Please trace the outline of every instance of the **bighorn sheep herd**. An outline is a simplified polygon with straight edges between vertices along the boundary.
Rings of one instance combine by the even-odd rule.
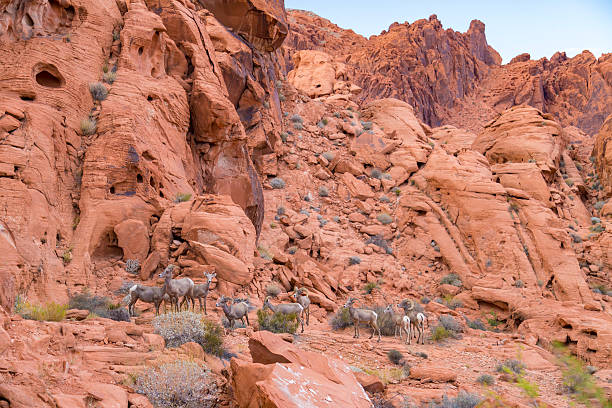
[[[138,300],[155,305],[155,315],[159,315],[159,306],[164,302],[164,312],[168,302],[171,306],[171,310],[176,312],[180,311],[185,303],[195,311],[195,298],[199,301],[200,311],[207,315],[206,300],[211,287],[212,280],[216,277],[216,273],[205,274],[206,283],[196,285],[191,278],[173,279],[174,265],[169,265],[158,276],[164,279],[163,287],[150,287],[137,284],[132,286],[124,300],[128,307],[129,314],[134,315],[134,307]],[[396,305],[404,313],[396,313],[392,302],[384,310],[384,314],[390,314],[394,327],[394,339],[398,334],[401,342],[402,333],[406,333],[406,343],[411,345],[412,337],[417,337],[417,344],[424,344],[425,332],[425,324],[429,325],[428,319],[425,313],[417,311],[413,300],[405,299]],[[270,295],[264,299],[262,310],[268,309],[275,313],[284,314],[295,314],[298,326],[304,333],[304,324],[309,325],[310,319],[310,300],[307,289],[295,287],[291,296],[296,302],[274,304],[270,303]],[[378,341],[381,341],[381,332],[378,321],[379,316],[374,310],[354,307],[355,298],[349,297],[344,306],[354,326],[354,338],[359,338],[359,323],[365,323],[373,329],[370,339],[378,332]],[[216,303],[216,307],[221,308],[229,323],[230,331],[235,321],[240,320],[243,324],[250,325],[248,313],[251,308],[248,299],[221,296]]]

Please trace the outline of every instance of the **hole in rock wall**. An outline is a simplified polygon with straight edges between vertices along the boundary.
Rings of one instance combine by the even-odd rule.
[[[139,47],[138,50],[138,54],[141,55],[143,54],[144,50],[144,48],[143,47]]]
[[[156,187],[155,184],[154,178],[151,175],[149,182],[150,185],[154,188]]]
[[[115,187],[113,186],[111,187],[110,188],[110,192],[111,194],[115,194]]]
[[[26,95],[20,95],[20,99],[24,101],[34,101],[35,99],[35,95],[33,94],[30,94]]]
[[[36,81],[39,85],[50,88],[59,88],[65,85],[65,81],[63,77],[57,68],[57,67],[52,64],[40,63],[34,66],[33,71]]]
[[[141,174],[137,174],[137,182],[139,183],[143,183],[143,176]]]
[[[116,236],[113,230],[108,230],[100,239],[91,257],[95,260],[99,260],[118,259],[122,258],[123,254],[122,249],[118,245],[118,241]]]
[[[32,27],[34,26],[34,22],[30,15],[26,13],[24,16],[22,21],[24,25],[29,26],[27,27]]]

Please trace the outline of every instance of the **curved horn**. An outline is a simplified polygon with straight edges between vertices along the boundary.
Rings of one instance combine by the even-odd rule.
[[[409,304],[410,306],[411,307],[406,307],[406,310],[413,310],[415,306],[414,303],[415,302],[409,299],[406,299],[404,304],[406,305]]]
[[[304,287],[299,289],[301,292],[307,296],[308,296],[309,293],[308,290]]]

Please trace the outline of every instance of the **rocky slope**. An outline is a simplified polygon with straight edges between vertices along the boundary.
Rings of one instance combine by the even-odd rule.
[[[569,404],[551,346],[556,340],[597,370],[596,379],[609,394],[612,369],[611,225],[610,117],[598,128],[608,111],[609,81],[604,57],[595,63],[587,54],[565,61],[536,62],[559,82],[536,104],[521,84],[536,73],[524,56],[504,67],[484,37],[484,25],[475,21],[466,35],[442,29],[438,19],[395,26],[369,41],[307,12],[286,13],[281,1],[63,3],[10,1],[0,3],[3,23],[0,27],[0,188],[2,192],[0,290],[0,407],[147,406],[151,403],[134,392],[133,378],[145,366],[185,357],[209,365],[219,390],[219,406],[324,406],[331,403],[369,407],[376,398],[423,403],[462,391],[485,393],[475,378],[493,371],[498,362],[520,355],[527,366],[526,377],[541,387],[540,403],[555,407]],[[120,291],[134,283],[162,286],[157,274],[172,262],[181,275],[202,283],[206,272],[216,271],[218,283],[208,299],[209,317],[220,321],[221,311],[213,306],[219,295],[245,295],[260,308],[270,282],[282,287],[281,301],[297,286],[309,289],[313,319],[303,335],[282,337],[246,328],[226,335],[226,347],[238,357],[227,363],[204,353],[197,343],[169,349],[152,328],[153,309],[139,302],[142,315],[123,324],[73,311],[60,323],[28,321],[12,313],[16,298],[34,303],[64,302],[82,289],[121,301]],[[332,332],[328,321],[351,295],[362,305],[384,305],[407,298],[422,302],[433,327],[443,314],[457,318],[464,337],[436,344],[428,337],[425,345],[406,345],[388,336],[381,342],[350,338],[352,328]],[[516,407],[529,404],[518,388],[500,376],[493,390]],[[400,377],[385,355],[393,348],[402,351],[413,370]],[[498,79],[517,71],[512,96],[500,95]],[[473,319],[489,320],[489,333],[467,326]],[[406,44],[407,66],[395,59],[399,45]],[[459,114],[458,106],[472,102],[475,114]],[[590,85],[578,91],[581,74],[589,76]],[[128,260],[140,263],[135,275],[126,264]],[[452,272],[458,277],[448,285],[443,278]],[[431,127],[444,119],[454,125]]]
[[[591,135],[595,134],[612,110],[612,56],[606,54],[597,60],[588,50],[570,59],[563,53],[557,53],[550,59],[530,60],[529,54],[521,54],[502,66],[499,54],[487,43],[484,24],[477,20],[472,21],[466,34],[444,28],[435,15],[410,23],[395,23],[379,35],[366,39],[350,30],[345,30],[310,12],[291,10],[289,14],[290,32],[283,46],[285,58],[289,66],[294,50],[311,49],[325,51],[347,65],[354,73],[355,83],[364,89],[358,100],[369,101],[386,97],[393,97],[407,102],[415,108],[418,118],[431,126],[449,124],[479,132],[483,124],[495,114],[516,105],[528,104],[546,113],[550,113],[564,126],[573,125]]]

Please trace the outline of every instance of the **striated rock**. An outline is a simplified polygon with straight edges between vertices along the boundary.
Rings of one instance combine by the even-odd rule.
[[[598,174],[605,193],[608,196],[612,196],[612,115],[609,115],[595,137],[595,143],[593,153]]]

